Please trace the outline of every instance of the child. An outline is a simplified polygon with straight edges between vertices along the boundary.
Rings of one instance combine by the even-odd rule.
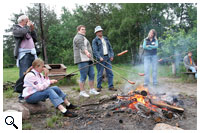
[[[42,73],[45,70],[44,63],[41,59],[35,59],[33,62],[31,67],[27,70],[26,75],[24,79],[24,86],[23,95],[22,95],[25,99],[27,103],[38,103],[39,101],[43,101],[48,98],[50,99],[50,100],[56,109],[57,108],[62,112],[64,116],[71,117],[75,117],[78,115],[74,113],[69,111],[68,109],[75,109],[77,106],[74,105],[69,102],[66,98],[66,94],[65,94],[56,86],[49,87],[51,83],[52,84],[53,84],[57,82],[57,80],[50,80],[47,75],[43,76]],[[63,104],[63,102],[66,106],[65,108],[62,104]]]

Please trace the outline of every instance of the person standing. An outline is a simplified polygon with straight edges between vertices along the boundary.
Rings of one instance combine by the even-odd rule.
[[[97,95],[99,94],[94,87],[94,76],[95,78],[94,68],[92,64],[93,64],[93,60],[92,49],[90,44],[86,37],[85,38],[86,32],[86,27],[83,25],[79,25],[77,28],[77,33],[74,38],[73,41],[74,60],[74,63],[77,64],[78,64],[78,68],[80,69],[80,80],[79,84],[80,88],[80,96],[87,97],[89,97],[89,94],[87,94],[84,87],[87,76],[88,74],[89,80],[89,85],[90,89],[89,93],[92,94]],[[87,67],[83,69],[82,70],[83,67]]]
[[[99,91],[100,92],[102,88],[101,84],[102,84],[103,75],[104,67],[105,66],[111,69],[112,69],[111,62],[113,61],[114,57],[114,53],[110,43],[107,37],[103,36],[103,28],[102,30],[101,26],[96,26],[94,33],[96,34],[96,36],[93,40],[92,43],[93,53],[97,60],[100,61],[101,64],[97,63],[96,66],[98,74],[97,75],[97,91]],[[113,82],[113,78],[114,76],[112,71],[108,69],[105,68],[106,72],[106,75],[108,80],[108,84],[109,90],[117,91],[118,90],[114,88]],[[104,66],[100,65],[103,64]]]
[[[19,77],[22,77],[26,71],[32,64],[32,63],[37,57],[35,46],[36,41],[37,43],[37,38],[36,33],[34,30],[34,26],[33,24],[26,15],[21,15],[18,19],[18,24],[14,25],[13,28],[13,35],[15,39],[15,41],[14,56],[16,60],[16,64],[18,68],[19,66]],[[19,97],[19,102],[23,102],[23,98],[20,93]]]
[[[188,55],[187,54],[184,58],[184,64],[186,68],[186,69],[190,70],[195,73],[195,77],[197,80],[197,67],[192,58],[192,52],[190,51],[189,50]]]
[[[157,55],[158,42],[157,38],[157,34],[155,30],[156,29],[151,29],[148,34],[148,37],[144,39],[143,45],[144,51],[144,71],[145,73],[144,86],[148,86],[149,82],[150,74],[150,67],[152,66],[153,85],[157,85],[158,84],[157,79],[157,64],[158,60]]]

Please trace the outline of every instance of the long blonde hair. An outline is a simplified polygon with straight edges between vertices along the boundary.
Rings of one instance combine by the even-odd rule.
[[[150,39],[150,32],[152,31],[154,35],[153,38],[157,40],[157,33],[155,29],[151,29],[148,34],[148,37],[146,38]]]
[[[44,61],[42,59],[38,58],[36,59],[32,62],[32,66],[28,68],[26,72],[24,73],[26,74],[32,70],[32,69],[40,66],[40,65],[44,64]]]

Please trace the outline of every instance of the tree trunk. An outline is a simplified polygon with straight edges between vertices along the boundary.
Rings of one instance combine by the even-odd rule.
[[[47,63],[48,65],[48,59],[46,50],[45,39],[43,27],[42,16],[42,7],[40,2],[39,4],[39,9],[40,23],[41,33],[42,47],[43,59],[46,65]]]

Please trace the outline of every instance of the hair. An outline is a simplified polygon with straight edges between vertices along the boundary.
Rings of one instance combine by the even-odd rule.
[[[77,31],[80,31],[81,28],[86,26],[82,25],[79,25],[78,27],[77,25]]]
[[[188,55],[190,53],[192,53],[192,51],[188,51]]]
[[[152,31],[153,31],[154,36],[152,37],[157,40],[157,33],[155,29],[151,29],[148,34],[148,37],[146,38],[149,38],[151,30]]]
[[[18,20],[18,23],[22,22],[23,20],[28,19],[28,16],[24,15],[22,15],[18,18],[17,22]]]
[[[42,59],[38,58],[36,59],[32,62],[32,66],[28,68],[26,72],[24,73],[26,74],[32,70],[32,69],[40,66],[40,65],[44,64],[44,61]]]

